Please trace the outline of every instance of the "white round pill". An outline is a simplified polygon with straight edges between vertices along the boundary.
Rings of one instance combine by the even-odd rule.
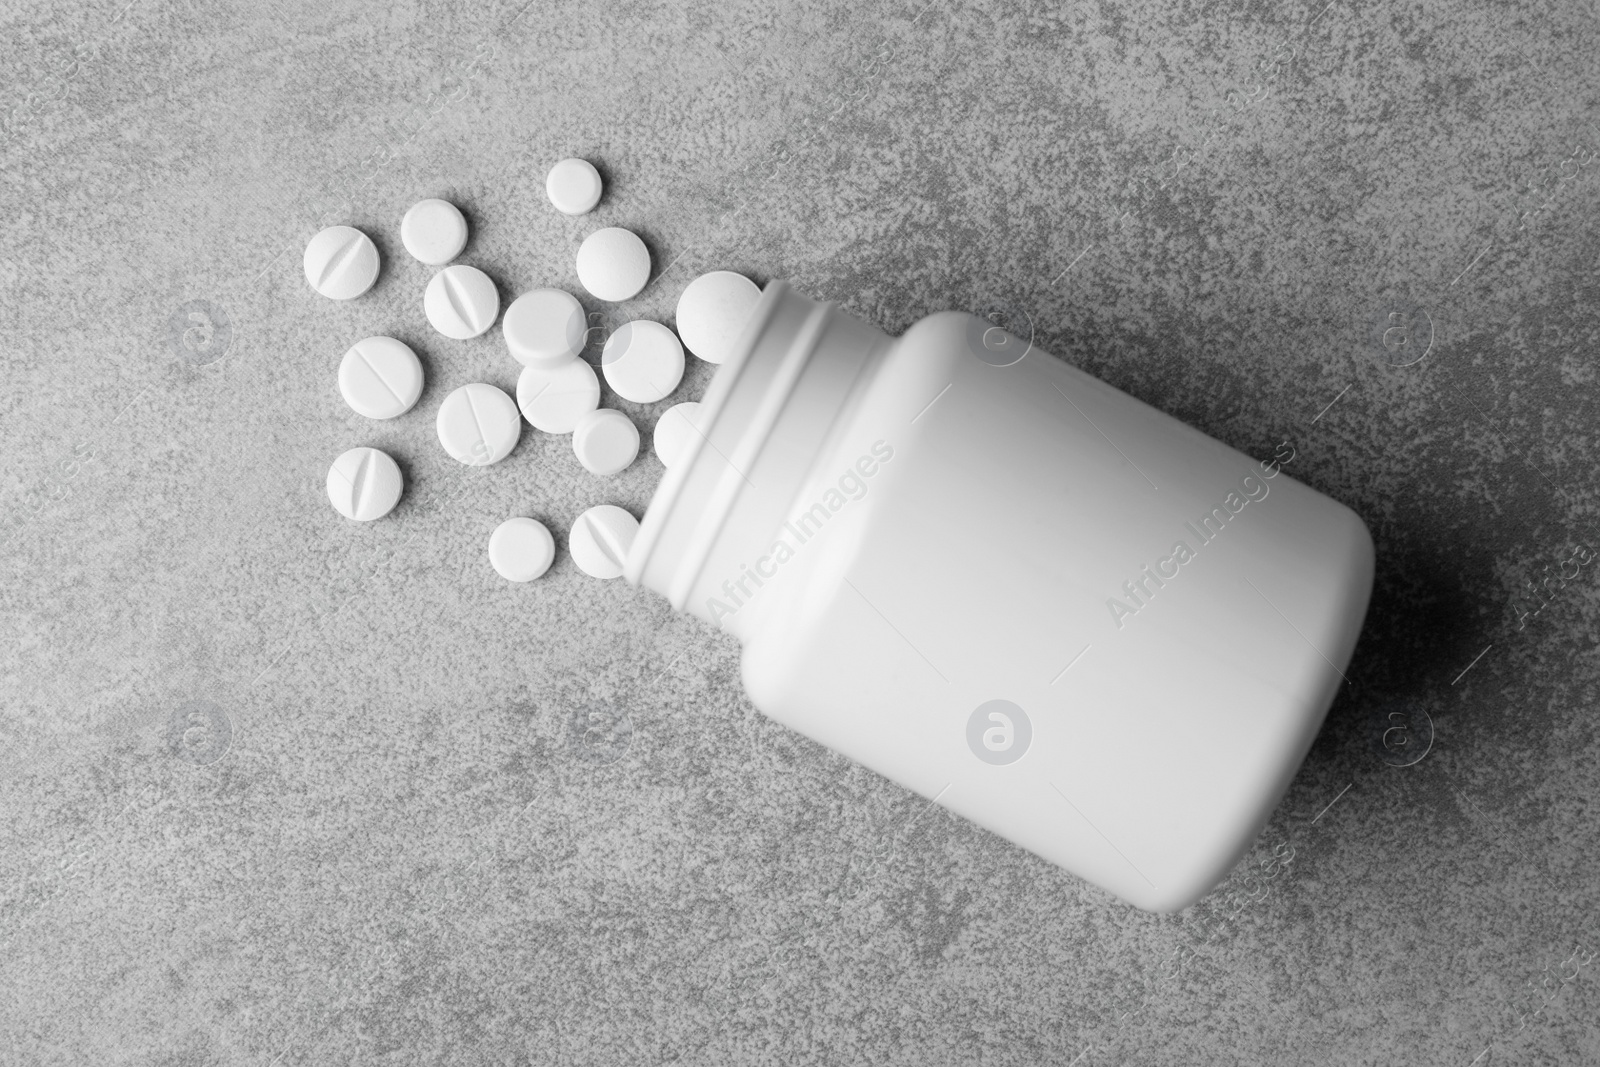
[[[615,392],[623,398],[636,403],[653,403],[669,395],[681,381],[685,365],[683,347],[675,334],[663,324],[648,320],[636,320],[624,324],[612,333],[603,348],[601,362],[606,381]]]
[[[436,426],[441,444],[452,457],[466,465],[489,465],[506,457],[514,448],[520,436],[521,420],[516,405],[506,393],[492,385],[475,383],[460,387],[447,396],[437,413]]]
[[[468,265],[458,264],[446,267],[434,275],[425,290],[424,307],[426,317],[436,330],[450,338],[464,340],[481,335],[493,325],[499,310],[499,295],[494,283],[483,271]]]
[[[583,359],[576,359],[551,370],[528,366],[520,373],[517,385],[517,403],[522,414],[533,427],[546,433],[564,434],[573,432],[581,419],[598,408],[600,393],[598,379],[591,365]]]
[[[425,199],[413,205],[403,217],[401,225],[401,240],[408,253],[424,264],[440,266],[453,260],[464,249],[468,236],[468,227],[465,218],[456,206],[442,199]]]
[[[640,524],[630,513],[614,505],[600,505],[589,509],[580,515],[570,531],[568,549],[577,566],[591,577],[608,580],[621,576]]]
[[[420,396],[423,386],[422,366],[414,351],[402,342],[386,336],[373,336],[358,342],[344,354],[338,372],[338,388],[349,407],[359,414],[371,419],[388,419],[401,415],[412,408]]]
[[[326,481],[326,488],[331,504],[346,518],[358,521],[371,521],[388,514],[399,500],[403,487],[402,475],[395,461],[384,452],[368,447],[358,447],[341,454],[331,466]]]
[[[642,290],[649,279],[650,259],[648,250],[641,239],[631,231],[617,227],[608,227],[590,234],[582,243],[577,254],[576,269],[580,282],[589,293],[601,300],[616,302],[629,299]]]
[[[580,462],[591,473],[602,476],[614,475],[629,466],[637,456],[640,440],[637,428],[623,412],[608,408],[601,408],[581,417],[573,431],[573,448]]]
[[[377,248],[367,235],[353,227],[340,225],[327,228],[316,234],[307,245],[303,261],[305,277],[312,288],[325,297],[342,300],[355,298],[368,291],[376,280],[381,265]]]
[[[683,460],[692,444],[701,434],[699,423],[701,404],[691,401],[675,405],[664,412],[657,422],[653,434],[653,443],[656,454],[664,466],[671,468]]]
[[[587,343],[586,315],[579,301],[567,292],[554,289],[539,289],[522,294],[507,308],[502,327],[507,347],[511,355],[525,366],[553,369],[576,358]]]
[[[596,168],[585,159],[569,158],[556,163],[548,173],[546,183],[547,194],[553,205],[562,212],[569,215],[581,215],[587,213],[597,205],[602,193],[602,180]]]
[[[708,362],[720,364],[729,358],[761,296],[761,290],[753,281],[735,272],[715,271],[698,277],[687,286],[679,298],[676,311],[676,326],[683,343],[694,355]]]
[[[527,517],[513,517],[500,524],[491,534],[488,549],[491,564],[502,577],[512,582],[526,582],[544,575],[554,560],[555,548],[553,537],[548,528],[538,521]]]

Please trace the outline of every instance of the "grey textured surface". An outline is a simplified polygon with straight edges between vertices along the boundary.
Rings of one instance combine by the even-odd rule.
[[[0,301],[3,704],[0,708],[0,1063],[21,1064],[1153,1063],[1453,1064],[1600,1062],[1596,708],[1600,563],[1570,564],[1579,545],[1597,549],[1596,348],[1600,340],[1600,29],[1593,4],[884,4],[235,3],[13,0],[0,15]],[[507,514],[534,514],[560,533],[586,505],[610,500],[641,514],[661,470],[650,456],[610,483],[582,473],[564,440],[531,433],[500,467],[468,472],[441,453],[431,413],[456,384],[515,381],[497,336],[447,344],[421,318],[425,269],[398,248],[403,208],[430,194],[457,201],[474,226],[466,257],[513,293],[540,283],[572,287],[575,242],[598,224],[637,227],[662,273],[638,299],[595,320],[669,316],[681,285],[706,268],[785,278],[897,332],[931,311],[997,302],[1045,348],[1256,456],[1293,441],[1293,474],[1359,510],[1379,546],[1378,590],[1347,691],[1255,850],[1219,893],[1177,918],[1144,915],[760,719],[739,691],[736,648],[644,592],[584,579],[563,553],[544,581],[512,587],[487,566],[486,536]],[[332,375],[345,346],[378,331],[413,342],[430,376],[420,407],[392,424],[368,424],[341,406]],[[363,226],[386,253],[376,290],[348,306],[316,298],[300,276],[299,251],[320,220]],[[409,479],[393,518],[360,528],[336,518],[322,492],[327,464],[356,443],[389,449]],[[543,169],[568,153],[594,158],[610,183],[594,217],[563,218],[543,200]],[[696,364],[676,398],[699,395],[710,369]],[[648,427],[665,405],[621,405]]]

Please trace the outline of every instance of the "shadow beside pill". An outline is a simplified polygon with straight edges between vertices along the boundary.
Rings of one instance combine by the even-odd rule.
[[[419,411],[431,407],[437,407],[439,362],[432,354],[416,330],[398,329],[384,334],[406,345],[416,355],[422,370],[423,384],[422,391],[413,407],[391,422],[404,423],[414,418]]]
[[[467,224],[467,240],[461,251],[450,262],[464,262],[475,253],[479,226],[479,217],[475,209],[465,203],[457,197],[442,195],[438,198],[445,200],[455,206],[461,213]]]
[[[578,156],[593,165],[601,180],[601,195],[595,206],[588,214],[593,214],[608,206],[612,198],[612,192],[614,176],[608,165],[598,161],[590,156]],[[586,216],[576,216],[581,219]]]
[[[409,260],[409,256],[396,239],[391,237],[384,226],[376,223],[371,218],[363,218],[358,222],[350,223],[369,237],[378,253],[379,263],[378,274],[371,287],[364,296],[368,296],[379,291],[394,275],[394,257],[402,256]]]
[[[649,279],[639,296],[649,295],[653,297],[652,289],[660,280],[673,261],[664,258],[662,243],[653,233],[635,226],[627,227],[637,236],[644,245],[650,257],[651,271]]]

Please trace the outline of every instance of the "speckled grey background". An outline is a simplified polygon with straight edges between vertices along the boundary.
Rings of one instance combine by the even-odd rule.
[[[1454,1064],[1600,1062],[1597,652],[1600,552],[1596,376],[1600,323],[1600,28],[1593,4],[893,3],[239,3],[12,0],[0,15],[0,639],[0,1062],[7,1064]],[[561,532],[586,505],[611,500],[642,514],[661,469],[651,455],[611,482],[584,475],[562,439],[529,433],[505,464],[466,471],[437,447],[431,414],[456,384],[515,381],[497,336],[445,343],[422,320],[424,269],[397,246],[404,207],[431,194],[460,203],[474,226],[467,254],[510,294],[539,284],[572,287],[575,241],[602,223],[635,226],[652,246],[659,277],[624,308],[593,308],[597,327],[670,314],[682,285],[712,267],[787,280],[897,332],[935,309],[998,306],[1043,348],[1257,456],[1292,441],[1292,473],[1360,511],[1378,543],[1378,588],[1346,693],[1256,848],[1221,891],[1179,917],[1147,916],[760,719],[739,691],[736,648],[649,594],[580,576],[564,553],[544,581],[513,587],[486,565],[487,533],[508,514],[534,514]],[[424,354],[429,383],[419,408],[390,424],[365,423],[338,400],[333,369],[350,341],[392,331]],[[375,291],[348,306],[316,298],[301,279],[299,251],[320,223],[363,226],[387,257]],[[392,518],[361,527],[336,518],[322,492],[331,458],[359,443],[391,450],[409,482]],[[544,168],[569,153],[596,159],[610,184],[595,216],[568,220],[543,199]],[[710,368],[694,365],[677,398],[699,395]],[[666,406],[621,405],[647,428]]]

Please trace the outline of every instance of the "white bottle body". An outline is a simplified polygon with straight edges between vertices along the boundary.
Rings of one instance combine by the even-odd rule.
[[[789,457],[802,476],[778,480],[791,501],[777,524],[769,507],[709,559],[682,604],[741,637],[745,689],[763,713],[1143,908],[1176,911],[1214,887],[1248,846],[1288,785],[1339,687],[1370,596],[1374,552],[1364,524],[1347,508],[1281,473],[1282,454],[1258,462],[1037,350],[1011,366],[994,366],[973,354],[974,318],[945,312],[865,357],[841,404],[811,404],[810,420],[832,420],[807,456]],[[740,492],[766,487],[759,448],[743,463]],[[803,373],[787,404],[806,417]],[[766,448],[783,452],[781,421]]]

